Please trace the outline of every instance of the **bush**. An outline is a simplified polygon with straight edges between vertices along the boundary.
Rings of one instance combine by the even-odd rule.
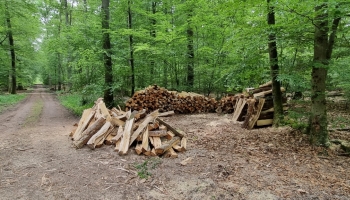
[[[27,95],[25,94],[14,94],[16,95],[8,94],[3,94],[1,95],[0,96],[0,112],[2,112],[6,107],[17,104],[19,102],[24,99]]]
[[[65,107],[74,113],[75,115],[80,116],[84,110],[92,107],[94,103],[92,100],[92,102],[84,103],[83,105],[83,99],[82,95],[78,94],[72,94],[68,93],[62,94],[64,93],[58,93],[58,98],[63,106]]]

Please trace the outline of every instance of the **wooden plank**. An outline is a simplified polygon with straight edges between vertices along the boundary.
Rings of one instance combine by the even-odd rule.
[[[266,114],[267,113],[274,112],[274,108],[272,106],[272,108],[262,111],[261,110],[261,114]],[[290,108],[288,106],[284,106],[283,109],[285,111],[286,111]]]
[[[254,98],[260,97],[264,97],[269,94],[272,94],[272,89],[265,91],[254,94],[253,93]],[[280,90],[281,88],[281,92],[285,92],[285,88],[281,87]]]
[[[181,151],[186,151],[187,149],[187,138],[185,137],[184,136],[181,140]]]
[[[142,110],[136,113],[134,117],[135,117],[135,121],[139,121],[138,120],[143,118],[147,115],[146,110],[147,109],[142,109]]]
[[[111,140],[115,142],[119,140],[119,138],[120,140],[122,136],[124,132],[124,131],[122,126],[119,126],[117,133],[117,135]]]
[[[130,138],[132,134],[132,129],[134,121],[134,118],[132,117],[126,121],[124,132],[122,137],[119,149],[119,155],[126,155],[129,149]]]
[[[88,126],[92,120],[95,114],[95,110],[94,112],[91,108],[89,109],[84,110],[83,115],[79,122],[78,127],[74,134],[73,135],[73,140],[78,140],[81,136],[83,132]]]
[[[100,114],[105,117],[107,121],[110,121],[111,117],[107,108],[104,102],[102,100],[100,103],[99,101],[97,108],[98,112],[102,113]]]
[[[169,111],[167,112],[159,113],[159,117],[166,117],[175,115],[175,112],[173,111]]]
[[[161,146],[162,145],[161,138],[159,137],[154,136],[156,137],[149,137],[150,141],[154,148],[155,147],[156,148]]]
[[[166,130],[158,130],[154,131],[147,131],[149,132],[149,136],[153,136],[162,137],[168,135]]]
[[[152,148],[151,153],[150,151],[150,156],[157,156],[155,149],[156,148]]]
[[[259,84],[259,88],[264,87],[266,87],[271,86],[272,88],[272,81],[268,81],[267,83],[260,85]]]
[[[138,143],[135,148],[135,151],[139,156],[142,152],[142,144],[140,143]]]
[[[163,125],[160,125],[159,128],[159,130],[163,130],[167,131],[167,127]]]
[[[167,158],[177,158],[178,156],[178,154],[173,150],[175,149],[171,148],[169,149],[164,153],[164,157]]]
[[[174,145],[172,148],[178,152],[182,152],[182,149],[180,145]]]
[[[237,101],[233,115],[232,121],[233,120],[235,122],[236,122],[241,114],[246,103],[246,99],[244,98],[240,98],[239,101]]]
[[[117,135],[118,131],[119,128],[115,128],[117,127],[113,128],[113,130],[112,130],[110,135],[114,137],[115,136]],[[114,127],[112,122],[111,122],[113,127]]]
[[[111,130],[105,139],[104,143],[107,145],[114,145],[115,143],[116,142],[111,140],[115,137],[111,134],[117,129],[115,128],[111,129]]]
[[[82,133],[80,138],[79,138],[75,141],[73,143],[76,148],[80,148],[84,146],[95,133],[100,130],[103,125],[105,124],[106,120],[104,117],[101,117],[97,120]]]
[[[110,118],[110,122],[111,122],[113,126],[124,126],[125,125],[125,121],[123,121],[119,119],[116,117],[112,117]]]
[[[144,133],[143,132],[142,145],[142,152],[145,152],[150,151],[149,140],[149,136],[147,127]]]
[[[247,129],[249,130],[253,128],[257,121],[260,115],[260,113],[262,109],[265,102],[265,99],[264,98],[260,98],[256,109],[255,110],[255,111],[250,118],[248,124]]]
[[[180,137],[176,136],[173,139],[163,144],[159,147],[155,148],[155,150],[157,154],[158,155],[162,155],[162,154],[173,146],[179,143],[180,141]]]
[[[98,144],[100,140],[96,140],[100,137],[106,134],[111,125],[111,123],[107,121],[101,128],[98,132],[93,135],[88,141],[87,144],[90,149],[95,149],[97,142]]]
[[[121,138],[115,142],[115,147],[114,151],[119,151],[121,140]]]
[[[129,146],[132,144],[139,135],[140,134],[148,127],[149,122],[153,121],[157,117],[159,113],[158,114],[158,110],[155,111],[150,114],[146,116],[145,120],[141,123],[137,129],[132,135],[130,139]]]
[[[272,125],[273,123],[273,119],[265,119],[263,120],[257,120],[256,125],[259,126]]]
[[[111,124],[109,128],[107,131],[104,135],[102,135],[96,139],[95,144],[95,148],[99,148],[103,146],[104,145],[107,138],[111,133],[114,129],[114,128]]]
[[[167,135],[165,136],[167,140],[170,140],[176,135],[170,131],[167,131]]]
[[[243,128],[247,128],[249,126],[249,122],[251,119],[251,118],[255,111],[255,106],[256,100],[254,99],[248,99],[247,102],[248,107],[247,110],[245,117],[245,119],[241,127]]]
[[[150,131],[155,130],[159,128],[159,123],[157,122],[153,122],[155,123],[149,123],[148,126],[148,130]]]
[[[186,136],[186,133],[180,130],[176,130],[168,124],[159,118],[156,118],[157,121],[161,124],[167,127],[167,129],[173,132],[176,136],[181,137],[181,138]]]

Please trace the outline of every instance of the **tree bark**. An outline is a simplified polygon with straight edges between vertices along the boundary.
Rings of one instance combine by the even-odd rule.
[[[311,144],[319,146],[329,146],[329,137],[327,128],[328,122],[327,123],[326,100],[325,90],[326,88],[326,81],[328,69],[329,62],[331,58],[333,48],[335,41],[335,37],[338,26],[341,18],[338,17],[333,20],[332,29],[328,39],[328,12],[324,12],[327,8],[327,4],[322,4],[322,5],[315,7],[316,16],[314,22],[315,22],[314,45],[314,53],[312,73],[311,92],[311,114],[309,120],[309,124],[308,131],[310,135],[310,140]]]
[[[133,40],[133,36],[131,33],[129,36],[129,47],[130,55],[129,62],[131,69],[131,97],[134,94],[135,90],[135,78],[134,61],[134,57]],[[131,31],[132,27],[132,20],[131,5],[131,1],[129,0],[128,3],[128,27]]]
[[[103,48],[104,52],[103,55],[105,74],[105,85],[104,96],[104,100],[106,104],[109,108],[113,106],[113,92],[112,88],[113,80],[112,66],[111,49],[110,35],[108,31],[109,29],[109,25],[110,15],[109,10],[110,0],[102,0],[102,19],[103,39]]]
[[[14,41],[12,29],[10,11],[9,13],[8,3],[9,2],[5,1],[5,8],[6,20],[8,31],[8,35],[10,48],[11,62],[11,70],[10,74],[11,78],[11,94],[16,94],[16,87],[17,83],[16,78],[16,57],[14,45]]]
[[[151,8],[152,16],[150,20],[151,24],[150,31],[150,36],[154,39],[151,43],[152,47],[153,46],[155,45],[156,31],[156,24],[157,22],[155,16],[157,9],[156,11],[157,2],[152,1],[151,4]],[[155,70],[155,60],[153,56],[153,55],[151,55],[150,64],[150,81],[152,81],[154,80]],[[152,54],[152,52],[150,53]]]
[[[193,13],[192,7],[188,12],[188,16],[187,23],[188,21],[187,34],[187,85],[188,91],[192,91],[193,90],[194,82],[194,43],[193,39],[194,33],[192,25],[192,11]]]
[[[272,82],[272,90],[274,106],[274,113],[273,126],[278,127],[283,119],[283,112],[282,95],[280,82],[276,79],[279,74],[278,55],[277,48],[276,37],[275,30],[271,30],[269,35],[268,36],[268,45],[269,53],[270,67],[270,71]],[[271,28],[275,25],[275,15],[274,8],[275,7],[270,4],[270,0],[267,0],[268,10],[267,20],[268,24]]]

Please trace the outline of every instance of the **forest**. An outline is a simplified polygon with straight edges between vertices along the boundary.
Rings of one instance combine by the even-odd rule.
[[[273,83],[274,105],[275,111],[274,126],[282,125],[285,118],[282,107],[282,96],[280,88],[282,85],[293,99],[309,98],[310,113],[308,113],[307,131],[313,145],[329,146],[326,101],[327,91],[340,91],[348,103],[350,99],[350,2],[337,0],[320,1],[308,0],[301,1],[273,0],[260,1],[254,0],[239,1],[229,0],[145,0],[139,1],[123,0],[4,0],[0,4],[0,88],[2,93],[16,94],[17,90],[27,88],[36,83],[43,83],[59,93],[67,93],[77,95],[81,104],[90,104],[99,97],[103,97],[109,107],[115,106],[126,97],[130,97],[136,91],[155,84],[170,90],[194,92],[218,98],[226,95],[240,92],[244,89],[254,87],[269,81]]]

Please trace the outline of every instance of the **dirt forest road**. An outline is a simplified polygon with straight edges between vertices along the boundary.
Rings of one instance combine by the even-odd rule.
[[[245,199],[249,200],[288,199],[350,199],[350,158],[342,156],[320,154],[320,149],[309,147],[306,136],[286,128],[276,129],[270,128],[251,130],[244,130],[230,121],[230,115],[218,115],[214,113],[190,115],[176,115],[165,119],[169,124],[188,133],[188,150],[175,159],[165,158],[149,158],[137,155],[131,149],[127,156],[122,157],[113,151],[113,147],[105,145],[95,151],[85,147],[78,150],[72,147],[72,142],[68,136],[73,126],[79,119],[73,115],[60,105],[54,94],[42,87],[38,87],[24,101],[0,114],[0,200],[14,199],[43,200],[57,199],[120,200],[132,199],[189,200]],[[141,179],[139,175],[151,175],[148,179]],[[188,159],[187,165],[180,165],[181,161]],[[135,168],[136,164],[142,168]]]

